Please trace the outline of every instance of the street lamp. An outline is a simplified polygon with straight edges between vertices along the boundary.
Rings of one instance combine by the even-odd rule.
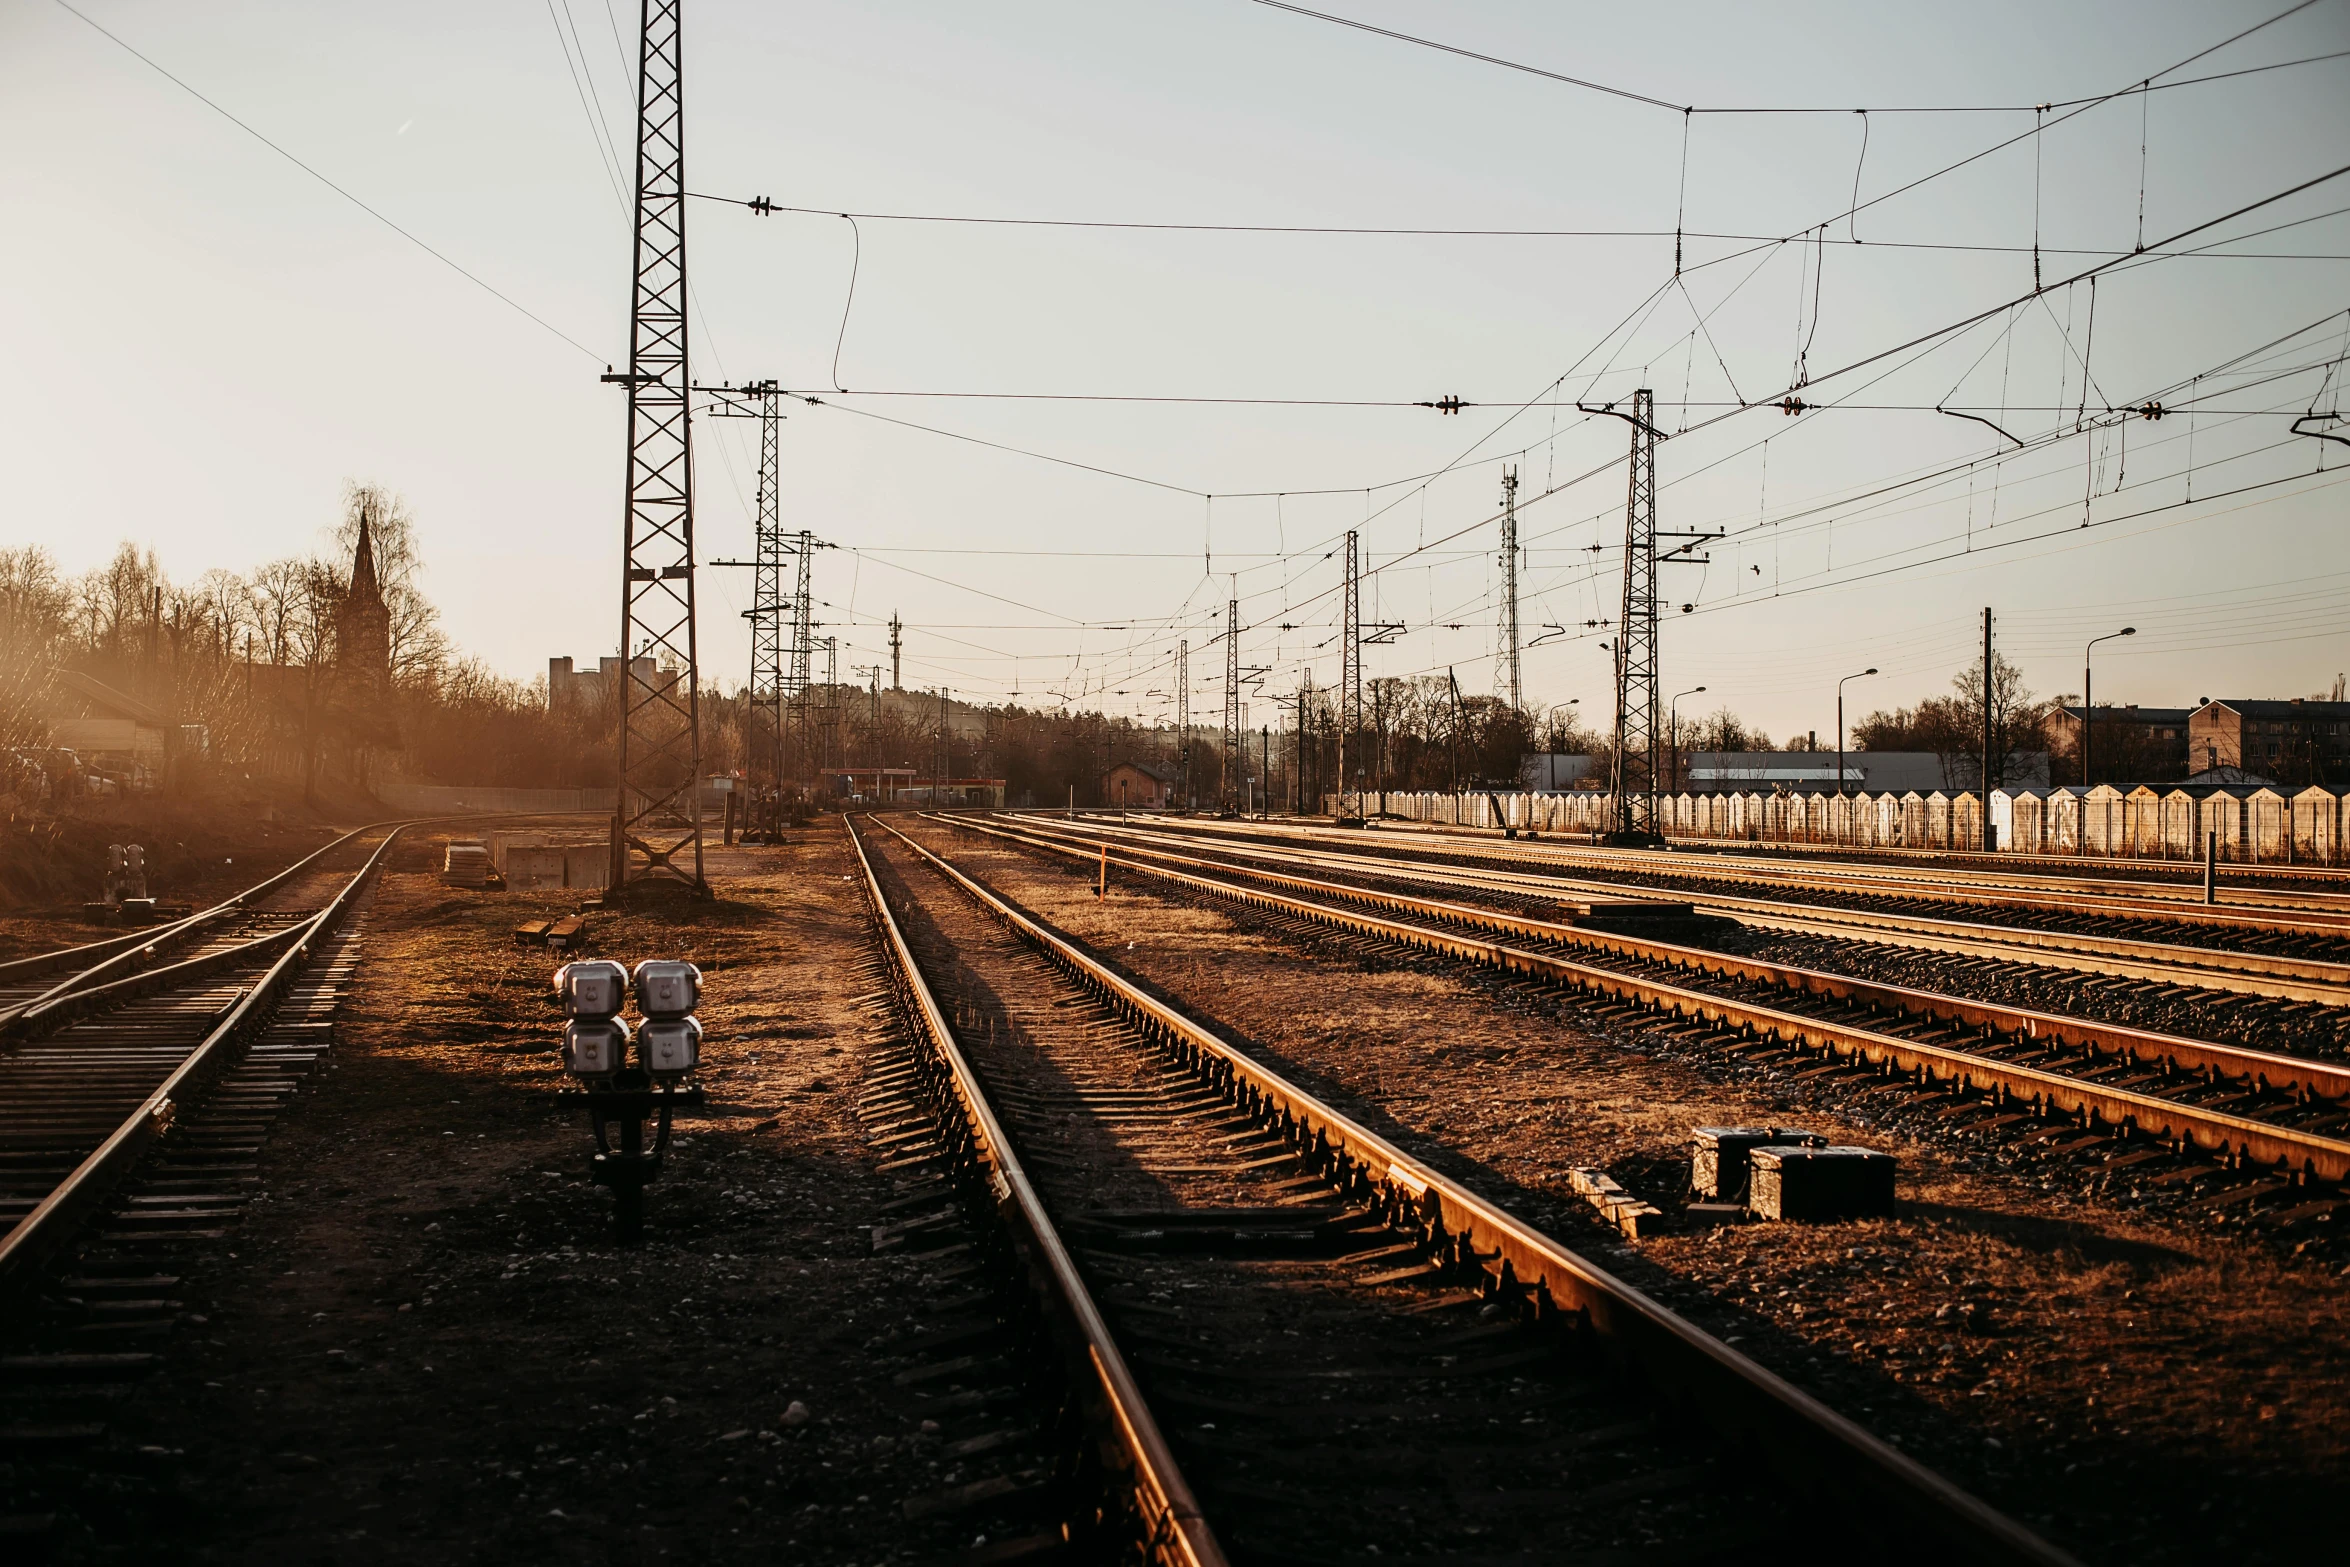
[[[2119,631],[2092,639],[2086,645],[2084,651],[2084,670],[2082,762],[2083,770],[2082,786],[2086,789],[2092,782],[2094,708],[2091,687],[2091,671],[2090,656],[2094,646],[2103,641],[2132,636],[2136,633],[2134,627],[2125,627]]]
[[[1673,778],[1676,791],[1681,788],[1680,769],[1681,759],[1678,741],[1677,714],[1677,703],[1683,696],[1705,693],[1707,686],[1700,686],[1674,695],[1669,704],[1669,730],[1671,735]]]
[[[1851,679],[1877,675],[1878,668],[1872,667],[1863,671],[1840,678],[1837,689],[1837,780],[1839,797],[1845,793],[1844,774],[1844,684]]]

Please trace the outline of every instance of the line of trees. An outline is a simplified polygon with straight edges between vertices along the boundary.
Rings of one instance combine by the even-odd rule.
[[[1980,788],[1984,774],[1985,676],[1980,663],[1969,663],[1953,678],[1949,695],[1927,698],[1914,707],[1873,711],[1853,726],[1850,737],[1855,750],[1930,752],[1939,755],[1947,787],[1966,789]],[[1989,695],[1993,788],[2025,781],[2032,770],[2024,759],[2029,753],[2050,753],[2059,702],[2037,698],[2024,684],[2020,669],[1995,653]]]
[[[244,573],[215,568],[184,584],[170,581],[152,552],[124,543],[104,566],[71,578],[39,547],[0,548],[0,761],[18,764],[49,745],[60,668],[94,677],[166,716],[175,740],[165,787],[194,792],[268,778],[369,788],[391,778],[481,786],[608,787],[616,781],[617,693],[550,705],[544,676],[512,681],[453,649],[422,589],[413,518],[396,494],[353,483],[319,553],[271,561]],[[1611,737],[1594,731],[1577,705],[1518,711],[1493,696],[1464,696],[1448,677],[1368,680],[1357,729],[1342,735],[1337,693],[1321,688],[1254,698],[1252,718],[1280,732],[1268,745],[1252,727],[1243,757],[1224,756],[1220,724],[1196,725],[1191,733],[1098,712],[1003,706],[956,709],[942,752],[939,715],[923,702],[872,703],[862,688],[815,688],[807,703],[831,724],[818,740],[793,748],[803,778],[821,761],[1003,778],[1012,801],[1100,803],[1100,776],[1119,761],[1148,762],[1186,776],[1192,796],[1213,803],[1246,776],[1256,797],[1319,799],[1326,794],[1459,790],[1514,785],[1527,752],[1589,755],[1594,785],[1610,773]],[[1944,696],[1863,717],[1851,732],[1853,749],[1935,752],[1952,787],[1974,787],[1981,775],[1983,671],[1970,664]],[[700,698],[704,772],[773,776],[773,715],[712,683]],[[343,674],[351,563],[362,515],[368,519],[388,647],[377,683],[360,690]],[[1997,781],[2016,781],[2023,752],[2049,751],[2056,703],[2034,698],[2011,663],[1996,661],[1990,697]],[[1681,754],[1770,750],[1770,737],[1724,707],[1684,719],[1671,741]]]
[[[173,582],[151,550],[125,542],[105,565],[71,578],[37,545],[0,550],[0,792],[28,796],[34,774],[57,775],[52,719],[62,706],[59,670],[87,675],[163,716],[167,727],[165,789],[197,795],[264,779],[299,779],[312,794],[327,780],[364,788],[395,774],[478,783],[577,785],[611,782],[609,730],[548,714],[542,686],[508,680],[451,647],[422,588],[412,519],[397,495],[354,482],[318,553],[270,561],[245,572],[215,568],[188,582]],[[388,643],[388,664],[362,688],[341,676],[352,556],[362,514],[368,516]]]

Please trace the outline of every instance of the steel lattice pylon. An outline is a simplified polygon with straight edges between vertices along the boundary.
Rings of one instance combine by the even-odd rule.
[[[1242,752],[1240,706],[1240,675],[1237,598],[1229,599],[1225,638],[1227,647],[1224,710],[1223,803],[1227,811],[1244,808],[1239,794],[1244,763]]]
[[[1188,672],[1188,639],[1179,640],[1176,662],[1178,759],[1183,791],[1182,807],[1188,811],[1192,804],[1191,757],[1190,690]]]
[[[1655,434],[1652,391],[1643,387],[1634,393],[1622,606],[1616,642],[1616,688],[1615,753],[1611,777],[1617,833],[1653,837],[1657,818],[1658,684],[1658,606],[1656,540]]]
[[[788,669],[781,692],[791,706],[794,753],[793,768],[794,776],[812,777],[814,764],[809,734],[808,695],[811,681],[812,635],[812,558],[817,545],[809,530],[803,529],[796,534],[797,567],[795,588],[790,602],[793,626]]]
[[[1504,509],[1502,525],[1502,561],[1505,585],[1502,621],[1502,636],[1506,657],[1506,673],[1510,705],[1513,713],[1523,711],[1519,610],[1517,521],[1515,507],[1518,480],[1516,467],[1505,468],[1503,475]]]
[[[1358,542],[1358,533],[1350,529],[1346,535],[1345,552],[1338,750],[1339,776],[1337,783],[1338,808],[1340,816],[1361,816],[1351,768],[1353,743],[1360,726],[1362,705],[1361,680],[1361,639]],[[1356,809],[1347,809],[1348,800],[1356,798]]]
[[[748,611],[752,636],[750,705],[753,716],[764,711],[768,717],[772,782],[779,795],[784,779],[783,723],[782,580],[784,541],[780,525],[780,394],[772,381],[758,386],[761,447],[755,532],[753,607]]]
[[[680,0],[645,0],[642,9],[630,365],[625,375],[607,375],[629,388],[629,423],[622,594],[618,801],[613,826],[612,884],[668,876],[705,890],[702,851],[687,310]],[[678,860],[691,847],[690,871]]]

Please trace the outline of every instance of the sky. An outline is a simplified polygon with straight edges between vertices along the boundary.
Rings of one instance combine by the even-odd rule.
[[[905,620],[905,686],[1170,719],[1183,640],[1196,719],[1221,716],[1229,598],[1252,723],[1271,720],[1302,679],[1335,681],[1342,539],[1360,535],[1367,676],[1454,673],[1465,692],[1502,695],[1502,473],[1517,472],[1524,700],[1608,723],[1626,501],[1626,423],[1577,408],[1655,397],[1660,529],[1704,538],[1664,570],[1663,681],[1685,715],[1725,704],[1775,737],[1832,730],[1840,675],[1852,715],[1936,694],[1980,648],[1982,611],[2035,692],[2077,693],[2087,638],[2135,626],[2095,652],[2098,699],[2147,705],[2324,692],[2350,663],[2350,447],[2293,432],[2296,416],[2341,408],[2350,314],[2350,57],[2350,0],[2232,4],[1624,6],[1326,0],[1329,13],[1555,74],[1514,69],[1251,0],[850,4],[687,0],[686,164],[689,222],[696,379],[775,379],[799,394],[782,429],[782,520],[821,539],[812,594],[844,679],[887,658],[887,620]],[[448,634],[508,676],[614,651],[625,402],[599,375],[626,357],[637,18],[616,0],[352,6],[0,0],[0,131],[16,238],[0,250],[1,542],[40,544],[77,572],[136,541],[178,578],[322,548],[347,479],[381,483],[406,498]],[[700,560],[751,555],[756,423],[703,418],[695,428]],[[701,673],[731,689],[747,676],[749,571],[701,567]]]

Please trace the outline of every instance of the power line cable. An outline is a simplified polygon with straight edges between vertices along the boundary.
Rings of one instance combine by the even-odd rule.
[[[1702,106],[1678,104],[1648,94],[1563,73],[1294,4],[1287,0],[1252,0],[1255,4],[1338,26],[1684,115],[1820,115],[1853,113],[1922,114],[2019,113],[2097,103],[2104,98],[2078,98],[2038,104],[1875,106],[1865,108],[1816,106]],[[2145,91],[2184,87],[2339,58],[2350,51],[2337,51],[2155,86],[2151,78]],[[2182,62],[2178,69],[2312,5],[2318,0],[2300,0],[2299,4]]]
[[[230,111],[66,0],[54,0],[54,3],[273,152],[469,282],[598,363],[610,363],[609,356],[598,353],[428,243]]]

